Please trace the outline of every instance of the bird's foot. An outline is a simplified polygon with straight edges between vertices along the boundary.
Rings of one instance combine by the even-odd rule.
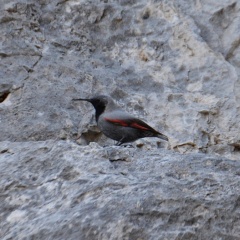
[[[135,147],[131,144],[127,143],[118,142],[114,145],[117,146],[121,146],[125,148],[133,148]]]
[[[121,146],[124,146],[122,147],[129,148],[133,148],[135,147],[131,144],[126,144]]]

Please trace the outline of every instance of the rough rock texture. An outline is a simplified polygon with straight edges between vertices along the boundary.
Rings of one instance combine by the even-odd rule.
[[[88,97],[97,92],[107,93],[113,97],[129,111],[146,120],[153,126],[167,134],[171,140],[171,149],[182,152],[202,152],[215,153],[235,159],[240,157],[240,79],[240,10],[239,1],[229,0],[204,0],[188,1],[178,0],[156,1],[135,0],[129,1],[93,0],[70,0],[66,1],[58,0],[1,0],[0,9],[0,58],[0,122],[0,140],[20,141],[56,139],[69,139],[82,136],[82,142],[98,141],[100,135],[94,127],[94,119],[88,124],[93,112],[87,104],[73,104],[70,100],[74,97]],[[6,88],[6,84],[10,84],[10,95]],[[2,98],[2,87],[7,91]]]
[[[203,154],[188,154],[182,155],[168,150],[153,148],[151,150],[119,147],[108,147],[104,148],[92,142],[89,146],[80,146],[74,143],[65,141],[47,141],[43,142],[26,142],[21,144],[8,142],[2,142],[0,146],[0,187],[1,202],[0,207],[0,238],[4,240],[11,239],[67,239],[71,240],[80,239],[142,240],[153,240],[160,239],[173,240],[192,239],[235,240],[240,239],[240,196],[240,162]]]
[[[240,240],[239,163],[240,150],[240,2],[235,0],[197,0],[193,1],[173,0],[1,0],[0,7],[0,200],[0,239],[85,239],[89,240],[116,239],[123,240],[187,239]],[[146,139],[138,141],[133,148],[121,148],[111,147],[113,142],[105,138],[96,127],[92,106],[88,103],[72,102],[71,98],[92,96],[97,93],[109,94],[125,109],[168,136],[170,140],[168,146],[155,139]]]

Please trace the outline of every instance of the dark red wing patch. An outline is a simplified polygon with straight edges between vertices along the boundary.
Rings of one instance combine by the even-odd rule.
[[[134,122],[130,124],[130,127],[137,128],[143,130],[149,130],[149,128],[146,128],[146,127]]]
[[[119,126],[128,127],[139,129],[145,131],[149,131],[153,133],[158,134],[158,132],[154,129],[148,125],[144,122],[139,119],[134,119],[136,118],[131,119],[127,119],[123,120],[117,119],[103,118],[107,121],[111,123]]]
[[[122,126],[127,127],[129,124],[123,120],[116,119],[104,118],[106,121],[113,123],[113,124]]]

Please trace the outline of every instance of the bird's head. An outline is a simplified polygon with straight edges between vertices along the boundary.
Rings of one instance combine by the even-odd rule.
[[[96,111],[96,120],[98,120],[98,118],[105,110],[108,104],[113,103],[113,101],[109,96],[103,95],[98,95],[92,98],[86,99],[79,98],[81,99],[73,99],[73,101],[86,101],[91,103],[94,107]]]
[[[110,102],[110,98],[107,96],[103,95],[100,95],[96,96],[92,98],[91,98],[88,100],[91,104],[92,102],[92,104],[96,110],[99,109],[105,109],[109,102]]]

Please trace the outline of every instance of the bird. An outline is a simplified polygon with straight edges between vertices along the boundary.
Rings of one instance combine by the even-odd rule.
[[[138,139],[148,137],[157,137],[166,141],[168,141],[168,137],[165,135],[157,131],[146,123],[130,114],[119,107],[110,96],[104,95],[98,95],[91,98],[85,98],[71,99],[74,101],[86,101],[92,104],[95,109],[95,118],[98,126],[102,133],[109,138],[117,141],[116,145],[120,146],[120,145],[136,141]]]

